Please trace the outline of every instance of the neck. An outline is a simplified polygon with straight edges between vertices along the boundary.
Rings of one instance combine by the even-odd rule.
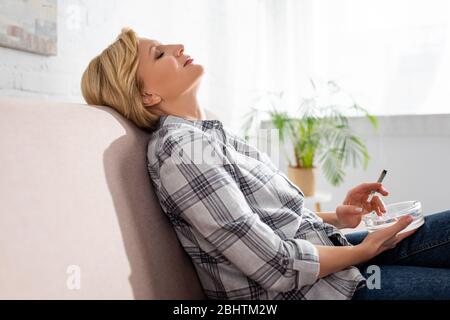
[[[199,104],[197,99],[196,90],[191,90],[185,94],[178,97],[174,100],[166,100],[160,103],[160,108],[163,113],[180,117],[191,120],[205,120],[206,116],[204,110]]]

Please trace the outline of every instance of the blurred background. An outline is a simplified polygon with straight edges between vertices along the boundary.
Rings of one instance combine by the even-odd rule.
[[[450,208],[449,171],[450,155],[450,2],[441,0],[187,0],[60,0],[47,2],[57,3],[55,47],[44,55],[11,48],[11,44],[0,47],[0,95],[36,99],[83,103],[80,88],[81,75],[90,60],[114,40],[123,26],[130,26],[141,36],[167,43],[183,43],[185,52],[206,68],[198,98],[202,105],[213,112],[231,130],[239,133],[245,115],[262,95],[272,92],[284,92],[283,108],[289,111],[298,108],[300,99],[311,94],[311,78],[318,82],[334,81],[373,115],[377,116],[379,123],[377,131],[362,117],[349,115],[351,127],[367,146],[370,158],[367,169],[347,167],[344,182],[338,186],[331,185],[319,170],[317,177],[317,191],[324,196],[319,199],[323,210],[333,210],[343,199],[349,188],[363,182],[375,181],[383,168],[389,171],[384,184],[391,194],[386,203],[407,200],[421,200],[426,214]],[[1,0],[0,8],[0,40],[11,24],[6,13],[23,1]],[[280,152],[278,164],[282,171],[287,171],[287,159]],[[270,120],[262,118],[260,126],[270,127]]]

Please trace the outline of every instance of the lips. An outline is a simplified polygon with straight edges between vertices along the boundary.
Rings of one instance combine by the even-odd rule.
[[[185,62],[184,65],[184,67],[191,63],[192,63],[193,59],[189,57]]]

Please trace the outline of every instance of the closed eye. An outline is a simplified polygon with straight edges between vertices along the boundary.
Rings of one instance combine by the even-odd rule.
[[[159,59],[164,55],[164,52],[160,52],[162,53],[156,58]]]

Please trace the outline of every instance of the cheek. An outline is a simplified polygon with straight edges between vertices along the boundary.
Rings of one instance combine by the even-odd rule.
[[[158,65],[157,71],[155,74],[156,79],[160,85],[164,85],[172,83],[177,77],[180,70],[177,61],[173,59],[166,59],[165,61],[161,61],[159,67]]]

